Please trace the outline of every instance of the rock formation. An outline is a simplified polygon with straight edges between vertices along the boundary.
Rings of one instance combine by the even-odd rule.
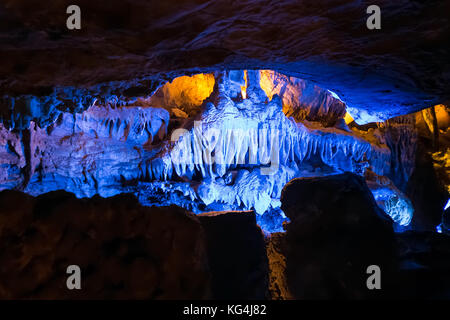
[[[72,3],[65,0],[54,1],[51,6],[31,3],[27,0],[5,0],[0,7],[0,61],[4,61],[0,69],[0,95],[5,96],[0,109],[3,116],[10,112],[11,101],[27,101],[26,95],[33,95],[46,102],[44,107],[37,109],[51,117],[52,111],[69,107],[63,101],[71,97],[72,88],[82,88],[87,91],[73,100],[70,108],[77,109],[85,100],[84,111],[89,105],[89,97],[104,101],[114,98],[123,101],[150,94],[166,81],[186,74],[205,73],[218,69],[272,69],[291,76],[314,81],[319,86],[337,93],[352,110],[352,115],[360,123],[381,121],[448,101],[449,70],[447,41],[449,30],[447,21],[449,8],[446,1],[419,2],[408,0],[376,2],[382,11],[382,26],[380,30],[370,30],[366,27],[367,7],[372,3],[350,0],[257,1],[249,0],[231,3],[223,0],[213,2],[188,0],[145,3],[136,0],[110,1],[106,4],[83,0],[77,2],[82,12],[82,30],[69,31],[66,26],[66,8]]]
[[[433,271],[440,275],[447,269],[447,236],[450,232],[450,125],[449,3],[444,1],[380,0],[376,4],[381,10],[381,28],[369,29],[367,1],[344,0],[216,1],[192,0],[154,2],[132,0],[76,1],[81,11],[81,30],[66,27],[68,0],[57,0],[45,4],[27,0],[3,0],[0,7],[0,231],[1,297],[42,298],[60,294],[62,298],[83,298],[60,290],[64,262],[89,246],[85,260],[80,261],[93,283],[84,298],[271,298],[378,298],[379,292],[368,292],[361,281],[363,267],[370,262],[369,251],[389,273],[396,271],[404,291],[387,290],[385,296],[421,296],[407,293],[423,287],[425,297],[433,297]],[[437,296],[446,296],[445,287],[435,286]],[[406,285],[417,274],[420,284]],[[443,269],[438,271],[438,255],[443,258]],[[142,282],[136,276],[148,269]],[[423,246],[429,259],[421,260]],[[159,248],[147,236],[162,243]],[[99,276],[99,266],[107,272]]]
[[[286,257],[286,269],[288,289],[296,299],[360,299],[382,297],[387,297],[392,289],[393,275],[396,270],[396,249],[391,219],[379,209],[363,179],[353,174],[346,174],[317,178],[301,178],[292,180],[284,187],[281,198],[282,208],[291,221],[286,228],[286,246],[284,250]],[[369,290],[366,284],[367,275],[366,270],[371,265],[379,266],[383,273],[383,293]]]
[[[409,178],[415,143],[404,141],[400,150],[384,131],[394,132],[383,127],[367,130],[338,126],[338,121],[345,121],[345,105],[336,95],[295,77],[288,77],[272,71],[236,70],[176,79],[149,98],[135,101],[135,106],[100,105],[98,101],[81,113],[61,112],[51,124],[43,127],[31,120],[28,129],[19,131],[0,126],[2,151],[1,188],[22,190],[33,195],[61,189],[74,193],[79,197],[90,197],[96,194],[106,197],[125,192],[134,192],[144,205],[159,205],[178,204],[196,213],[219,210],[254,210],[259,214],[258,221],[268,232],[280,230],[284,215],[279,209],[281,189],[291,178],[309,176],[322,176],[350,171],[364,176],[369,171],[384,178],[369,183],[379,204],[399,225],[406,226],[411,220],[413,209],[408,199],[384,176]],[[398,154],[403,156],[398,162]]]
[[[89,199],[76,199],[72,193],[54,192],[35,198],[16,191],[2,191],[0,195],[0,241],[1,245],[0,299],[202,299],[210,297],[210,281],[205,236],[202,228],[195,216],[178,207],[162,208],[146,208],[139,205],[133,196],[122,195],[107,199],[96,197]],[[67,267],[71,265],[78,265],[81,270],[81,290],[68,290],[66,284],[68,276]]]

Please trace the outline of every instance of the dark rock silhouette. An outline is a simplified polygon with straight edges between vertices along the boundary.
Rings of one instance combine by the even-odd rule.
[[[255,212],[215,212],[198,215],[199,219],[205,231],[207,242],[207,249],[212,277],[212,290],[214,298],[219,299],[257,299],[259,300],[268,298],[268,269],[264,238],[262,231],[256,224]]]
[[[147,208],[140,206],[134,196],[122,195],[111,198],[76,199],[73,195],[65,192],[53,192],[36,198],[14,191],[2,191],[0,197],[0,299],[201,299],[210,297],[209,271],[203,230],[195,216],[178,207],[158,208]],[[67,275],[66,270],[69,265],[78,265],[81,269],[81,290],[68,290],[66,284]]]
[[[307,299],[360,299],[385,297],[392,288],[392,274],[396,269],[396,249],[391,219],[377,206],[367,186],[362,178],[354,174],[346,173],[344,174],[319,178],[301,178],[290,181],[283,190],[281,200],[283,210],[291,221],[286,227],[286,238],[285,245],[287,284],[294,298]],[[367,290],[366,281],[369,276],[366,271],[370,265],[377,265],[381,268],[383,290]]]

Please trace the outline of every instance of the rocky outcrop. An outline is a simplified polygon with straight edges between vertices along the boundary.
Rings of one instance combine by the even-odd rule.
[[[381,209],[390,216],[395,223],[394,228],[399,231],[410,227],[411,220],[414,216],[414,208],[411,201],[403,192],[399,190],[389,178],[383,176],[379,176],[367,169],[365,176],[365,181],[376,201],[376,202]]]
[[[260,300],[268,298],[268,263],[265,248],[264,236],[261,230],[256,224],[255,212],[212,212],[197,215],[205,231],[207,242],[207,249],[212,278],[212,294],[215,299],[241,299]]]
[[[276,233],[272,233],[266,240],[267,257],[269,262],[269,278],[270,276],[269,289],[271,300],[291,300],[295,298],[291,293],[288,284],[286,269],[286,235],[281,232]]]
[[[391,234],[374,215],[383,216],[376,204],[394,220],[396,231],[408,228],[449,231],[448,210],[442,221],[442,210],[449,205],[450,186],[449,109],[443,105],[450,102],[448,1],[381,0],[376,3],[382,10],[381,30],[372,30],[366,26],[368,15],[366,1],[345,0],[215,1],[193,0],[150,2],[134,0],[110,0],[107,5],[89,0],[78,0],[82,15],[81,30],[69,30],[66,26],[68,0],[54,0],[50,6],[26,0],[6,0],[0,3],[0,100],[0,190],[19,190],[35,197],[59,189],[74,193],[77,198],[134,193],[141,204],[161,206],[176,204],[194,213],[230,210],[254,210],[258,224],[267,232],[282,231],[282,222],[291,219],[287,236],[279,235],[266,243],[274,281],[270,288],[273,297],[365,297],[367,293],[354,274],[368,257],[361,247],[383,260],[382,248],[388,254]],[[47,255],[36,256],[32,250],[13,252],[11,262],[21,253],[32,260],[19,262],[38,276],[33,295],[48,279],[38,265],[52,265]],[[298,196],[284,197],[288,218],[280,208],[282,187],[293,178],[303,178],[300,188],[296,179],[286,190],[301,189]],[[12,248],[41,235],[32,227],[20,225],[26,229],[20,239],[7,235]],[[100,202],[110,208],[98,199],[76,200],[70,196],[60,196],[79,206]],[[230,280],[239,296],[262,297],[241,287]],[[49,194],[37,199],[25,197],[24,204],[48,203]],[[244,232],[255,233],[253,219],[243,218]],[[205,219],[239,221],[233,213]],[[117,284],[107,283],[107,291],[114,297]],[[302,240],[320,248],[318,257]],[[211,234],[212,243],[221,243],[218,231]],[[262,288],[264,281],[256,280],[248,288]],[[227,290],[214,289],[216,295],[232,296]],[[361,248],[355,248],[349,237],[360,239]],[[214,252],[207,251],[215,266],[219,265]],[[339,267],[332,271],[325,254]],[[361,178],[349,175],[325,177],[351,171]],[[309,269],[317,265],[324,266],[325,272]],[[31,295],[20,288],[13,294]],[[140,260],[134,268],[148,266]],[[214,222],[204,228],[217,230]],[[34,219],[35,209],[25,212]],[[381,246],[374,249],[370,237]],[[213,285],[225,286],[216,279]],[[239,250],[229,254],[243,255]],[[226,273],[218,267],[217,274]],[[153,271],[147,283],[152,283]]]
[[[43,128],[32,122],[27,130],[20,132],[11,131],[0,125],[0,161],[3,165],[0,169],[0,189],[18,189],[36,195],[60,189],[75,193],[78,197],[91,196],[98,193],[103,196],[111,196],[124,191],[122,182],[140,178],[145,179],[147,172],[146,160],[155,155],[151,145],[160,143],[166,136],[169,119],[169,114],[165,109],[133,107],[115,108],[93,106],[81,114],[61,113],[55,123]]]
[[[295,298],[305,299],[358,299],[386,297],[392,288],[393,273],[396,269],[396,256],[392,220],[380,210],[363,179],[353,174],[346,174],[317,178],[302,178],[292,180],[284,187],[281,198],[282,208],[291,221],[286,227],[285,251],[287,282],[290,291]],[[368,290],[366,283],[368,276],[365,270],[372,265],[380,266],[383,277],[383,291]]]
[[[213,74],[197,74],[192,76],[184,76],[176,78],[171,81],[166,83],[155,92],[148,101],[138,101],[141,103],[150,105],[157,108],[165,108],[171,111],[171,112],[174,117],[185,118],[193,116],[200,112],[203,101],[211,95],[215,84],[215,78]]]
[[[391,150],[390,171],[387,175],[401,190],[405,190],[408,181],[415,167],[415,161],[418,135],[415,125],[415,115],[411,114],[390,119],[383,123],[379,124],[380,130],[384,140]]]
[[[361,177],[349,173],[322,178],[294,179],[283,189],[282,207],[291,221],[285,225],[286,233],[274,233],[265,239],[261,229],[257,226],[254,212],[211,212],[195,216],[178,207],[148,208],[140,206],[132,195],[123,195],[107,198],[76,199],[72,194],[60,191],[49,193],[35,198],[17,191],[0,191],[0,299],[229,299],[353,299],[376,298],[444,298],[449,296],[450,238],[444,234],[410,231],[393,235],[391,221],[378,207]],[[369,291],[366,286],[368,265],[380,265],[382,290]],[[67,268],[70,264],[81,267],[81,290],[68,290],[66,284],[68,277]]]
[[[261,85],[270,100],[276,94],[282,99],[283,107],[283,111],[287,117],[292,117],[297,121],[301,121],[305,120],[321,122],[325,127],[334,126],[339,119],[344,117],[346,110],[346,105],[332,92],[322,89],[310,81],[306,81],[295,77],[290,77],[271,70],[261,70]]]
[[[45,194],[35,198],[17,191],[1,191],[0,197],[0,299],[188,299],[193,300],[210,298],[219,299],[268,299],[268,265],[264,235],[257,225],[254,212],[211,212],[196,216],[177,206],[158,208],[141,207],[133,195],[120,195],[110,198],[77,199],[73,194],[60,191]],[[81,290],[69,290],[65,284],[69,276],[67,269],[72,264],[81,268]]]
[[[413,115],[415,119],[415,132],[417,142],[414,157],[415,160],[411,176],[406,186],[406,193],[413,203],[415,210],[414,218],[412,222],[412,227],[417,230],[435,231],[437,226],[441,223],[443,213],[450,197],[450,132],[448,125],[450,117],[448,107],[441,105],[425,109]]]
[[[450,238],[448,234],[448,216],[444,216],[442,227],[443,234],[413,230],[397,233],[392,232],[391,224],[375,204],[361,178],[350,174],[346,174],[332,177],[304,179],[293,179],[283,190],[282,199],[282,207],[292,222],[285,225],[286,233],[274,233],[267,238],[267,253],[269,262],[271,299],[368,299],[372,298],[393,299],[448,299],[450,282]],[[368,291],[365,282],[369,276],[366,272],[366,267],[373,264],[381,267],[381,290]]]
[[[433,164],[433,159],[430,153],[432,149],[431,144],[422,138],[419,139],[415,168],[408,183],[406,191],[414,206],[415,212],[412,222],[412,227],[417,230],[435,231],[437,226],[441,223],[445,205],[450,195],[449,191],[445,187],[445,182],[448,179],[446,175],[440,178],[437,174]]]
[[[279,199],[282,187],[294,177],[311,176],[319,176],[348,171],[355,172],[361,175],[369,168],[381,175],[389,172],[390,158],[390,151],[375,134],[370,132],[363,135],[358,132],[328,127],[319,122],[298,122],[283,113],[283,100],[276,94],[268,97],[263,89],[264,85],[261,77],[264,73],[257,70],[241,71],[217,73],[215,87],[211,96],[204,101],[203,110],[195,119],[176,131],[157,165],[161,174],[155,179],[176,180],[169,185],[145,184],[145,189],[140,194],[140,199],[148,204],[155,204],[156,195],[172,190],[172,194],[179,195],[179,203],[188,200],[203,203],[208,209],[201,210],[188,208],[193,211],[236,210],[254,209],[260,215],[279,208]],[[323,91],[303,92],[309,98],[316,94],[320,95],[317,101],[312,101],[309,109],[305,107],[304,112],[318,108],[316,115],[313,111],[311,116],[330,115],[329,122],[341,115],[329,110],[322,110],[320,104],[326,95]],[[183,181],[201,180],[193,191],[189,182],[180,182],[179,177]],[[302,95],[301,86],[289,90],[300,90],[295,94]],[[296,105],[297,111],[306,106]],[[281,85],[280,81],[287,78],[279,78],[276,82]]]
[[[77,199],[71,194],[63,192],[53,192],[36,198],[14,191],[2,191],[0,197],[0,299],[202,299],[210,297],[210,280],[205,235],[199,222],[193,215],[178,207],[158,208],[141,207],[133,196],[123,195],[107,199],[96,197],[89,199]],[[67,290],[67,268],[72,264],[81,268],[81,290]]]

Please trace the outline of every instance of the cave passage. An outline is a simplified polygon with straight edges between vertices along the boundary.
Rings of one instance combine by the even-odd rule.
[[[414,215],[413,200],[406,195],[408,183],[415,167],[418,135],[416,128],[422,126],[431,131],[448,130],[449,111],[443,106],[395,118],[382,122],[366,123],[333,92],[318,86],[312,82],[271,70],[223,70],[182,76],[160,85],[149,95],[139,96],[124,103],[113,99],[106,101],[92,100],[88,107],[77,112],[56,112],[52,121],[42,122],[31,120],[26,124],[24,119],[3,122],[0,126],[1,159],[0,178],[0,190],[9,189],[21,190],[34,196],[57,190],[66,190],[81,198],[95,196],[109,197],[122,193],[134,193],[142,204],[149,206],[167,206],[173,204],[183,207],[195,213],[232,210],[255,210],[258,223],[265,232],[283,231],[282,223],[288,219],[280,208],[281,192],[286,183],[297,177],[320,177],[349,172],[356,173],[365,179],[379,207],[392,218],[398,231],[409,229]],[[33,100],[27,103],[32,108]]]

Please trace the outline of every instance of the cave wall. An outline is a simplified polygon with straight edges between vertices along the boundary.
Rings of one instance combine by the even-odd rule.
[[[401,265],[397,285],[405,291],[388,291],[393,296],[446,296],[448,253],[450,175],[449,120],[449,1],[377,1],[382,11],[382,30],[368,30],[366,8],[372,2],[351,0],[211,1],[196,0],[164,1],[111,0],[106,4],[84,0],[77,1],[82,11],[82,30],[66,30],[68,0],[58,0],[47,3],[23,0],[5,0],[0,3],[0,240],[0,297],[5,298],[234,298],[373,298],[361,285],[361,269],[375,257],[391,270]],[[89,284],[84,296],[63,291],[63,265],[83,250],[84,259],[77,260],[87,272]],[[166,206],[175,204],[185,209]]]
[[[178,78],[160,86],[151,97],[141,96],[131,105],[117,105],[118,101],[108,102],[94,101],[93,105],[83,112],[60,112],[50,125],[30,121],[28,129],[8,128],[6,121],[1,127],[3,165],[1,169],[1,189],[17,189],[35,195],[62,189],[73,193],[78,197],[90,197],[96,194],[107,197],[126,192],[136,193],[141,203],[149,206],[175,204],[197,213],[221,210],[255,210],[258,214],[258,223],[268,232],[281,230],[281,224],[286,218],[280,208],[279,200],[282,187],[292,178],[306,176],[322,176],[349,171],[365,176],[378,204],[402,227],[410,223],[414,208],[404,193],[414,163],[415,129],[411,116],[403,116],[377,125],[359,126],[353,119],[347,120],[346,105],[333,93],[305,80],[286,76],[270,70],[231,70]]]

